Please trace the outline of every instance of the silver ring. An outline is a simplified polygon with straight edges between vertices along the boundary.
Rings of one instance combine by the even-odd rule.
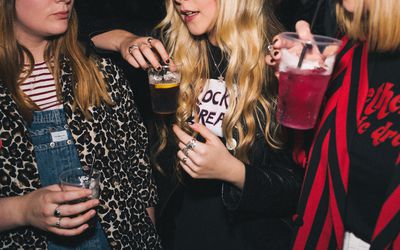
[[[188,156],[188,155],[190,148],[186,147],[182,149],[182,151],[187,158]]]
[[[133,50],[137,49],[140,47],[136,44],[134,44],[128,47],[128,49],[129,54],[131,54],[133,57],[132,52],[133,54]]]
[[[269,53],[271,54],[273,50],[273,45],[271,44],[270,43],[267,47]]]
[[[186,156],[182,158],[182,161],[185,165],[186,163],[188,158]]]
[[[60,229],[61,227],[62,229],[61,225],[61,221],[62,217],[58,217],[58,221],[57,219],[55,226]]]
[[[197,142],[194,138],[192,139],[188,142],[187,141],[186,147],[189,151],[189,149],[193,149],[197,146]]]
[[[152,37],[148,37],[147,39],[147,43],[151,46],[151,43],[153,39]]]
[[[54,216],[58,218],[62,217],[61,216],[61,213],[59,209],[60,204],[59,206],[58,204],[54,211]]]

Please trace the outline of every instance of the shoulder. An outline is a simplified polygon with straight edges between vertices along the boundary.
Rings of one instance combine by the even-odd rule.
[[[129,89],[130,90],[128,83],[123,71],[113,60],[109,58],[98,57],[94,59],[96,62],[100,71],[102,74],[106,83],[109,87],[111,92],[124,92],[128,90]]]

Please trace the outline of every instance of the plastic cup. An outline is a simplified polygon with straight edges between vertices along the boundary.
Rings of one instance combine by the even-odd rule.
[[[150,88],[150,92],[152,107],[154,113],[163,114],[171,114],[176,112],[177,106],[177,102],[179,91],[179,86],[181,78],[180,64],[176,64],[172,66],[164,65],[159,71],[151,67],[148,71],[148,77]]]
[[[333,38],[317,35],[313,35],[312,40],[303,40],[298,37],[297,33],[291,32],[285,32],[280,35],[280,39],[285,40],[284,42],[290,46],[290,48],[281,49],[281,59],[279,67],[279,92],[277,116],[278,122],[287,127],[298,129],[309,129],[313,128],[316,122],[324,95],[334,66],[336,55],[341,45],[341,41]],[[300,69],[298,65],[304,46],[307,46]]]
[[[68,191],[80,189],[82,188],[89,189],[93,192],[87,199],[76,201],[73,203],[79,203],[91,198],[99,198],[100,190],[99,186],[100,180],[100,172],[93,169],[92,172],[85,172],[82,168],[78,167],[80,168],[75,168],[66,170],[61,173],[59,177],[61,188],[64,191]]]

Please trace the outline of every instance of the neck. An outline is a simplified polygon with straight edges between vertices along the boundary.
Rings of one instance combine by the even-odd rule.
[[[17,34],[17,39],[20,44],[30,51],[34,59],[35,63],[39,63],[44,61],[44,55],[48,42],[47,40],[25,36],[18,36]]]

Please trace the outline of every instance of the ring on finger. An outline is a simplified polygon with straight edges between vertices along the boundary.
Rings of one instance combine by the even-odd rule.
[[[54,216],[58,218],[62,217],[61,216],[61,213],[59,209],[60,205],[57,205],[57,206],[54,211]]]
[[[61,222],[62,217],[58,217],[58,221],[57,219],[55,226],[60,229],[61,227],[62,229]]]
[[[182,149],[182,151],[187,158],[188,156],[188,155],[190,148],[186,147]]]
[[[151,46],[151,43],[153,39],[152,37],[148,37],[147,39],[147,43]]]
[[[272,55],[272,53],[274,49],[272,44],[269,44],[267,47],[268,53]]]
[[[139,48],[140,47],[136,44],[134,44],[128,47],[128,49],[129,54],[131,54],[133,56],[132,54],[134,50]]]
[[[186,143],[186,147],[189,151],[189,149],[193,149],[197,146],[197,142],[194,138],[192,139]]]

